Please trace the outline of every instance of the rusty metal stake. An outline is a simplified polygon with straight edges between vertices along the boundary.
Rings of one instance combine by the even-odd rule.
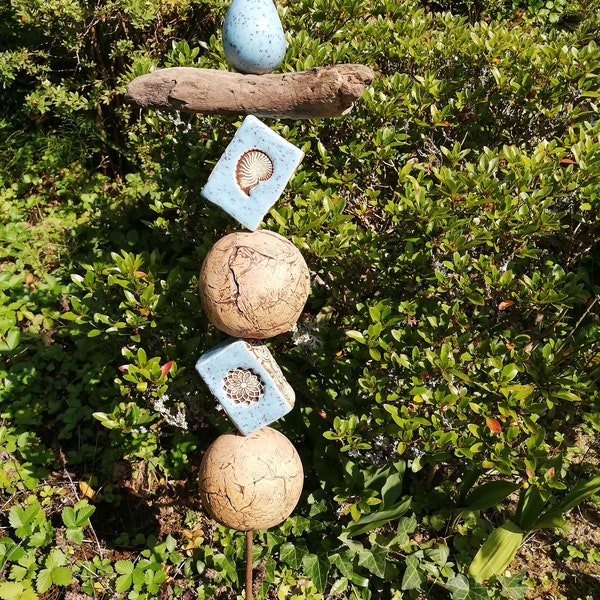
[[[253,578],[252,559],[253,537],[253,532],[253,530],[246,531],[246,594],[245,596],[246,600],[253,600]]]

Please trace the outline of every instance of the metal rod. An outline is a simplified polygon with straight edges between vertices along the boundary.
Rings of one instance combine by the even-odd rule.
[[[246,597],[245,595],[246,600],[253,600],[253,580],[252,559],[253,537],[253,532],[253,530],[246,531]]]

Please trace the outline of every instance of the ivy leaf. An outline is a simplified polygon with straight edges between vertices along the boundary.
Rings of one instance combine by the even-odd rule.
[[[387,555],[386,550],[380,547],[376,547],[370,550],[365,549],[359,552],[358,559],[358,564],[364,567],[369,571],[378,577],[384,578],[385,574],[386,557]]]
[[[510,598],[517,600],[524,597],[528,590],[528,586],[522,582],[527,571],[522,570],[517,573],[509,577],[499,576],[499,581],[502,586],[503,590],[507,593]]]
[[[468,578],[462,574],[458,574],[447,582],[446,585],[447,590],[452,593],[452,600],[465,600],[468,596],[470,589]]]
[[[330,560],[333,565],[337,567],[339,571],[344,577],[351,580],[354,574],[353,559],[354,553],[348,551],[341,555],[338,552],[330,556]]]
[[[463,600],[489,600],[488,592],[488,588],[481,584],[475,582],[471,582],[469,591],[467,595]]]
[[[330,596],[341,594],[346,591],[349,583],[347,577],[342,577],[334,582],[329,592]]]
[[[419,568],[419,560],[417,556],[413,555],[409,555],[406,559],[406,569],[402,580],[401,589],[404,590],[419,590],[422,584],[425,580],[425,577]]]
[[[316,586],[318,592],[324,593],[327,582],[327,576],[330,566],[330,560],[324,555],[306,554],[302,560],[303,570]]]
[[[280,560],[294,569],[298,569],[300,567],[307,552],[301,548],[289,542],[281,545],[280,550]]]
[[[400,519],[398,524],[397,531],[397,535],[408,535],[415,532],[417,528],[417,522],[416,518],[413,513],[411,516]]]

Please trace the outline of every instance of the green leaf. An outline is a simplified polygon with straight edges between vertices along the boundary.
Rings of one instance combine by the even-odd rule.
[[[485,301],[482,295],[476,292],[473,292],[467,295],[470,301],[474,304],[479,306],[483,306],[485,305]]]
[[[458,574],[447,582],[445,586],[448,591],[452,593],[452,600],[464,600],[467,598],[470,588],[469,582],[467,577],[462,574]]]
[[[88,525],[89,519],[95,510],[95,507],[91,506],[85,500],[79,502],[73,507],[65,507],[62,512],[63,523],[69,528],[79,528]]]
[[[364,577],[358,573],[354,573],[352,576],[351,581],[354,585],[365,588],[368,588],[370,582],[369,578]]]
[[[401,590],[420,590],[423,583],[426,579],[425,575],[420,569],[420,565],[419,558],[414,555],[409,555],[406,559],[406,566],[401,585]]]
[[[353,330],[349,330],[345,332],[347,337],[351,337],[350,338],[355,340],[362,344],[366,344],[366,340],[361,332]]]
[[[125,592],[131,588],[133,583],[133,577],[132,572],[128,574],[124,574],[117,577],[115,585],[115,590],[119,593]]]
[[[312,581],[315,585],[318,592],[323,593],[325,590],[327,582],[327,576],[330,566],[330,562],[326,555],[321,554],[317,555],[313,554],[306,554],[302,560],[302,564],[304,572]]]
[[[409,496],[407,499],[388,509],[381,511],[368,514],[361,517],[354,523],[348,526],[347,531],[348,537],[356,536],[376,528],[381,527],[389,522],[399,518],[408,511],[412,503],[412,500]]]
[[[290,542],[286,542],[285,544],[282,544],[279,550],[279,559],[294,569],[299,569],[303,559],[308,553],[305,548],[301,548]]]
[[[55,585],[64,586],[70,585],[72,580],[72,574],[69,568],[63,566],[52,569],[52,580]]]
[[[39,510],[41,510],[39,504],[35,503],[28,506],[24,509],[18,506],[14,506],[9,512],[9,521],[12,527],[16,529],[31,524],[35,519],[38,514]]]
[[[406,467],[406,463],[404,461],[395,462],[396,472],[391,474],[387,478],[381,490],[381,495],[383,508],[387,508],[397,501],[402,492],[403,486],[403,479]]]
[[[342,577],[333,583],[329,592],[329,596],[333,596],[344,593],[348,586],[348,580],[346,577]]]
[[[358,557],[358,565],[363,567],[373,574],[383,579],[385,576],[385,570],[387,553],[386,550],[378,546],[374,546],[371,550],[366,549],[359,552]]]
[[[294,569],[299,569],[306,554],[307,556],[307,551],[290,542],[286,542],[280,546],[280,560]]]
[[[6,345],[9,350],[13,350],[19,345],[20,339],[21,334],[19,329],[10,329],[6,337]]]
[[[472,467],[462,476],[462,480],[458,486],[459,498],[458,500],[459,506],[464,506],[466,497],[479,478],[481,474],[481,469],[479,468]]]
[[[38,593],[42,594],[46,592],[53,584],[52,575],[52,569],[45,568],[39,571],[36,580],[36,586]]]
[[[30,587],[26,587],[22,582],[9,582],[5,581],[0,583],[0,598],[3,600],[38,600],[38,597],[34,590]]]
[[[119,422],[109,416],[105,413],[101,412],[95,412],[91,415],[99,421],[105,427],[109,429],[113,429],[119,427]]]
[[[580,482],[574,486],[572,490],[557,504],[549,509],[536,521],[530,526],[530,531],[534,531],[538,529],[555,527],[558,521],[570,510],[592,495],[597,494],[600,490],[600,474],[587,481]]]
[[[513,380],[515,376],[519,373],[519,369],[513,362],[504,366],[501,372],[501,378],[503,382],[507,382]]]
[[[450,552],[449,547],[445,543],[441,543],[434,548],[428,549],[425,554],[434,561],[436,565],[440,567],[445,565],[447,563]]]
[[[67,562],[67,558],[65,554],[58,548],[54,548],[50,553],[45,562],[45,566],[50,569],[57,567],[63,566]]]
[[[66,531],[65,536],[67,540],[75,542],[77,544],[83,543],[84,536],[83,532],[81,528],[67,528]]]
[[[480,583],[494,576],[501,575],[511,562],[519,548],[523,540],[524,534],[523,530],[510,520],[508,522],[495,529],[481,547],[474,558],[469,568],[469,575],[474,578],[476,582]]]
[[[486,483],[474,489],[467,497],[465,501],[465,507],[470,510],[485,510],[498,504],[507,497],[519,488],[521,484],[502,480],[499,480]]]
[[[515,521],[519,527],[526,531],[530,530],[538,520],[547,501],[542,498],[537,487],[531,486],[521,493],[515,514]]]
[[[339,571],[344,577],[351,580],[354,574],[354,569],[353,562],[355,554],[351,551],[347,551],[342,554],[337,553],[330,556],[331,564],[337,567]]]
[[[529,588],[523,581],[526,574],[526,570],[522,570],[517,573],[508,577],[500,576],[498,579],[503,589],[511,599],[517,600],[524,597]]]
[[[115,564],[115,569],[117,573],[122,574],[129,574],[133,573],[134,565],[131,561],[127,560],[118,560]]]
[[[68,528],[76,528],[76,523],[75,510],[71,507],[65,507],[62,512],[62,518],[64,525]]]
[[[484,585],[480,584],[476,582],[471,582],[469,592],[465,598],[465,600],[489,600],[488,587]]]

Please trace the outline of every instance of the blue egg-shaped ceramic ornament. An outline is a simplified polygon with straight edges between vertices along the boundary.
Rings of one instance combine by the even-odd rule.
[[[233,0],[226,15],[223,27],[223,45],[226,58],[231,67],[241,73],[262,74],[273,70],[280,64],[284,57],[286,50],[286,44],[284,32],[276,7],[272,0]]]

